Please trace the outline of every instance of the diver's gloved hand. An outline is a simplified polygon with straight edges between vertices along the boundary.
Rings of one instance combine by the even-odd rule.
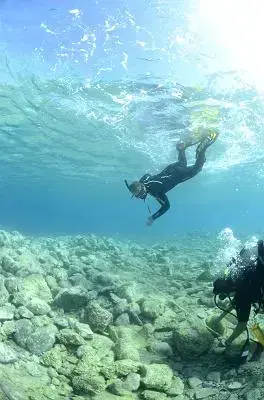
[[[231,343],[228,339],[224,339],[222,336],[220,339],[219,337],[219,341],[218,344],[219,342],[219,347],[222,347],[228,349],[231,344]]]
[[[154,220],[152,216],[150,216],[147,221],[146,224],[147,226],[151,226],[153,224]]]
[[[218,345],[219,343],[219,347],[226,347],[226,343],[225,339],[221,337],[220,339],[219,337]]]

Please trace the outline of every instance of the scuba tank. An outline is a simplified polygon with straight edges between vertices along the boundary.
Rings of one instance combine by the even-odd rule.
[[[252,333],[260,344],[263,346],[264,346],[264,333],[260,327],[258,323],[256,323],[251,327],[251,331]]]

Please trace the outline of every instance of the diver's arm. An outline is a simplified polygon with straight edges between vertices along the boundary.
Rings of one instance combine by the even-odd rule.
[[[233,332],[227,340],[226,339],[225,345],[228,346],[237,338],[245,331],[247,326],[247,322],[238,322],[236,327]]]
[[[153,221],[160,217],[161,216],[169,210],[170,206],[170,204],[168,198],[165,193],[161,193],[160,195],[154,196],[155,198],[161,205],[160,209],[155,213],[151,216],[151,217]]]

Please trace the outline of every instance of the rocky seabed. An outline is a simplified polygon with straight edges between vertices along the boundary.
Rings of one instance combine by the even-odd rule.
[[[215,249],[209,239],[195,238],[193,246],[161,244],[147,247],[92,235],[84,237],[37,238],[25,237],[19,233],[0,231],[0,400],[86,400],[167,400],[207,399],[232,400],[256,400],[264,398],[264,361],[250,362],[238,368],[233,367],[222,354],[217,329],[208,329],[206,322],[216,314],[212,293],[212,283],[210,273],[210,254],[205,248]],[[230,318],[221,327],[223,334],[228,334],[234,326],[235,321]],[[242,337],[234,347],[234,353],[244,341]]]

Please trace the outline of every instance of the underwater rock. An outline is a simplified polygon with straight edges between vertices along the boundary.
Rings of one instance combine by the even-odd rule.
[[[34,314],[30,311],[24,306],[20,306],[17,310],[17,311],[21,318],[23,318],[30,319],[34,317]]]
[[[14,298],[12,303],[16,305],[22,305],[26,306],[29,301],[33,298],[38,298],[45,301],[49,304],[52,300],[52,295],[50,290],[43,276],[39,275],[30,275],[24,278],[19,291],[14,294]]]
[[[245,399],[243,400],[259,400],[263,398],[263,394],[262,394],[260,389],[256,388],[252,389],[246,392],[243,398]]]
[[[69,281],[73,286],[77,287],[81,287],[85,290],[87,291],[91,291],[93,287],[92,283],[87,280],[83,274],[79,273],[70,274],[72,273],[70,271],[68,272],[69,276]]]
[[[68,328],[69,326],[69,322],[67,318],[62,315],[63,316],[59,315],[55,315],[53,318],[53,322],[57,327],[62,328]]]
[[[153,347],[152,345],[152,350],[161,357],[170,357],[174,354],[173,353],[171,346],[166,342],[156,342],[158,343],[154,343]]]
[[[136,373],[139,371],[141,364],[141,363],[134,361],[130,359],[125,359],[123,360],[118,360],[114,362],[114,366],[116,374],[118,377],[121,376],[126,376],[130,373]]]
[[[126,338],[122,339],[119,339],[119,340],[115,347],[115,353],[117,360],[128,359],[135,361],[139,361],[140,359],[139,353],[133,342],[129,342]]]
[[[77,333],[74,330],[66,328],[58,332],[56,336],[58,341],[63,344],[67,346],[67,345],[71,345],[78,346],[85,344],[85,341],[82,336]]]
[[[127,299],[128,302],[131,303],[136,301],[138,296],[137,291],[136,293],[136,288],[135,284],[131,285],[127,285],[125,284],[121,286],[120,286],[116,289],[116,293],[119,297]]]
[[[60,289],[54,276],[50,275],[47,275],[45,278],[46,281],[48,286],[50,289],[53,295],[57,294],[58,293]]]
[[[153,299],[148,299],[144,300],[141,306],[141,312],[143,316],[152,320],[154,320],[164,313],[165,309],[165,305],[163,301],[162,302],[160,298],[158,299]]]
[[[116,326],[129,325],[130,323],[129,315],[126,313],[124,313],[120,315],[115,319],[114,323]]]
[[[55,328],[52,324],[51,326],[46,326],[38,328],[29,336],[26,342],[26,346],[29,351],[34,354],[39,355],[51,349],[55,343]]]
[[[12,304],[7,304],[4,306],[0,307],[0,322],[6,321],[9,320],[13,320],[14,316],[15,308]]]
[[[218,392],[218,390],[214,388],[199,388],[195,390],[195,399],[199,400],[200,399],[205,399],[211,396],[213,396],[217,394]]]
[[[14,339],[17,344],[22,347],[25,348],[27,347],[27,341],[29,337],[31,337],[33,330],[33,325],[31,321],[27,319],[21,319],[16,322],[15,329]]]
[[[206,378],[209,382],[210,381],[217,383],[220,383],[221,379],[221,372],[215,371],[213,371],[209,373]]]
[[[2,306],[6,304],[8,302],[9,298],[9,293],[6,288],[4,284],[5,281],[4,281],[3,277],[0,277],[0,306]]]
[[[2,397],[3,399],[4,400],[28,400],[28,396],[20,390],[22,389],[17,387],[16,387],[11,383],[5,380],[0,382],[0,389],[2,393],[0,393],[2,395],[2,394],[6,397]]]
[[[14,334],[16,326],[16,322],[14,321],[5,321],[2,325],[0,331],[1,333],[4,337],[8,338]]]
[[[62,364],[62,361],[64,356],[63,351],[60,345],[55,345],[52,349],[48,351],[41,357],[40,362],[44,365],[48,367],[52,367],[57,371],[61,368]]]
[[[126,378],[124,382],[123,383],[123,387],[127,390],[131,392],[137,391],[139,388],[140,384],[140,380],[141,378],[139,374],[135,373],[129,373]]]
[[[113,315],[117,317],[118,316],[123,313],[125,313],[128,309],[128,303],[126,299],[122,299],[115,295],[114,293],[110,292],[109,297],[112,302],[114,305],[113,311]]]
[[[0,342],[0,363],[3,364],[14,363],[17,359],[17,355],[13,349],[12,348],[12,347],[4,343]]]
[[[150,390],[146,390],[142,392],[143,399],[148,400],[167,400],[168,398],[166,394],[155,391]]]
[[[89,345],[85,345],[87,346],[83,346],[82,351],[83,352],[82,357],[78,362],[76,368],[75,366],[74,375],[83,375],[93,373],[99,373],[101,367],[100,358],[97,353],[96,349],[95,349]],[[80,352],[78,352],[77,356],[80,357]]]
[[[173,373],[169,366],[168,366],[164,364],[150,364],[152,365],[148,365],[142,366],[141,370],[142,374],[142,378],[141,381],[145,388],[165,392],[169,391],[170,388],[172,384]]]
[[[107,310],[101,307],[96,301],[92,301],[87,307],[85,311],[85,321],[90,325],[91,329],[95,332],[104,332],[107,327],[107,326],[111,324],[113,320],[113,317],[111,313]]]
[[[106,336],[105,336],[98,334],[94,334],[93,336],[93,340],[90,342],[89,343],[96,351],[97,354],[100,359],[104,357],[109,354],[109,353],[114,346],[114,344],[112,340]]]
[[[111,393],[122,397],[130,394],[130,393],[124,386],[124,382],[120,379],[116,379],[115,382],[114,382],[107,387],[107,390]]]
[[[92,373],[88,374],[78,376],[74,376],[72,380],[72,385],[74,389],[78,392],[81,392],[89,394],[97,394],[104,391],[106,387],[106,383],[104,378],[98,374]]]
[[[215,306],[214,300],[213,297],[209,298],[205,295],[201,296],[198,300],[198,304],[200,305],[203,305],[207,307],[208,308],[214,308]]]
[[[192,377],[188,378],[188,384],[191,389],[194,389],[201,386],[202,385],[202,381],[198,378],[196,377]]]
[[[182,316],[178,314],[178,315],[173,311],[169,309],[167,309],[164,313],[157,318],[154,323],[154,327],[156,331],[164,331],[173,330],[178,324],[180,322],[184,320],[183,316]]]
[[[242,386],[243,385],[239,382],[232,382],[228,385],[228,389],[231,390],[237,390],[241,388]]]
[[[171,396],[177,396],[181,395],[184,391],[184,383],[181,378],[177,376],[173,376],[172,381],[172,382],[171,386],[167,392],[168,395]]]
[[[84,339],[88,340],[92,340],[93,338],[93,333],[89,325],[87,324],[81,323],[77,321],[70,321],[70,325],[72,329],[73,329]]]
[[[1,264],[2,267],[4,272],[7,273],[11,274],[16,275],[19,269],[19,266],[9,254],[7,254],[2,257]]]
[[[18,278],[11,276],[7,278],[5,278],[5,286],[9,294],[13,294],[17,292],[21,286],[22,280],[21,278]]]
[[[212,335],[208,330],[203,322],[197,317],[187,320],[179,323],[177,327],[175,327],[174,331],[173,340],[173,344],[175,349],[180,355],[184,359],[191,359],[204,353],[209,351],[212,347],[214,339]]]
[[[47,302],[38,298],[34,297],[28,301],[26,305],[27,309],[35,315],[43,315],[48,314],[51,310],[50,306],[47,303]]]
[[[86,306],[88,301],[87,294],[87,292],[81,287],[70,287],[72,288],[61,289],[57,295],[54,300],[54,303],[57,307],[62,308],[66,311],[78,310],[78,309]]]
[[[212,334],[216,337],[220,335],[224,335],[226,328],[224,320],[220,321],[219,320],[219,315],[214,315],[216,314],[212,315],[208,318],[206,320],[206,324],[211,330],[212,328]],[[215,335],[214,333],[215,331]]]

